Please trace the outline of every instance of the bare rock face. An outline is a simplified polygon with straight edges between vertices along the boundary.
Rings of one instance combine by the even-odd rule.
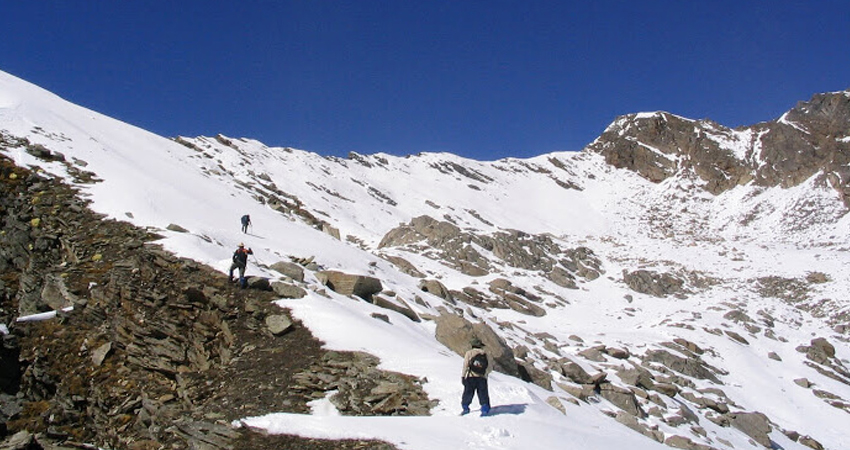
[[[850,192],[850,142],[846,139],[850,122],[850,96],[846,91],[814,95],[808,102],[801,102],[779,119],[733,130],[708,120],[695,121],[663,112],[648,114],[633,114],[619,117],[592,143],[585,150],[601,154],[610,165],[635,171],[650,181],[659,182],[686,171],[693,173],[704,181],[704,188],[715,195],[751,181],[760,186],[795,186],[822,171],[825,179],[842,197],[847,205]]]
[[[717,193],[748,181],[747,170],[729,151],[722,148],[718,142],[721,137],[731,139],[733,135],[731,130],[709,121],[694,121],[667,113],[660,112],[652,114],[633,114],[617,118],[598,139],[588,146],[587,150],[602,154],[608,163],[616,167],[630,169],[654,182],[659,182],[676,174],[686,165],[703,178],[714,182],[708,189]]]

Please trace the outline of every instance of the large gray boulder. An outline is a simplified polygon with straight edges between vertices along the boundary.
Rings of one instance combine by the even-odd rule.
[[[811,344],[806,353],[808,358],[818,363],[825,364],[827,361],[835,356],[835,347],[824,338],[819,338],[811,339]]]
[[[377,278],[361,275],[348,274],[338,271],[322,271],[315,274],[320,282],[335,292],[342,295],[354,295],[368,301],[372,301],[372,295],[379,293],[383,290],[382,284]]]
[[[473,323],[458,315],[447,312],[443,309],[440,316],[436,318],[436,339],[462,357],[471,347],[470,342],[473,337],[480,339],[494,364],[493,370],[514,376],[519,376],[519,371],[512,350],[502,338],[498,335],[485,323]],[[460,374],[460,366],[457,370]]]
[[[420,281],[419,286],[420,290],[430,293],[447,301],[453,304],[455,303],[454,299],[452,294],[447,287],[437,280],[428,279]]]
[[[272,281],[271,284],[271,289],[278,295],[283,298],[294,299],[298,298],[302,298],[306,296],[306,292],[303,288],[289,283],[285,283],[280,281]]]
[[[601,383],[599,386],[599,392],[601,396],[622,410],[636,417],[641,418],[646,417],[646,413],[641,408],[634,393],[628,389],[616,386],[610,383]]]
[[[375,294],[372,298],[373,304],[382,308],[397,312],[398,313],[403,315],[412,321],[417,322],[421,321],[420,317],[402,300],[398,299],[399,302],[404,303],[400,305],[391,300]]]
[[[760,444],[768,448],[773,448],[771,441],[768,435],[772,430],[767,417],[763,413],[757,412],[737,412],[728,414],[731,425],[744,433]]]
[[[275,263],[270,266],[271,269],[276,271],[281,274],[295,281],[303,282],[304,278],[304,271],[302,267],[298,264],[290,262],[281,261]]]

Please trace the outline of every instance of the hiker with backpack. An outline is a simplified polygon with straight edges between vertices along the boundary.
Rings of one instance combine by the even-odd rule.
[[[234,269],[239,269],[239,284],[243,289],[247,287],[247,281],[245,277],[245,272],[247,265],[248,255],[254,254],[251,248],[245,248],[244,243],[240,243],[237,249],[232,256],[232,263],[229,272],[229,282],[233,282],[233,275]]]
[[[243,233],[247,233],[248,228],[251,223],[250,215],[246,214],[241,217],[241,219],[242,229]]]
[[[490,410],[490,402],[488,388],[487,377],[491,370],[490,357],[484,349],[484,343],[476,337],[471,340],[470,344],[472,348],[465,353],[462,376],[462,381],[464,388],[462,396],[462,411],[461,415],[467,415],[470,411],[469,407],[475,394],[477,394],[479,402],[481,406],[481,416],[485,416],[489,414]]]

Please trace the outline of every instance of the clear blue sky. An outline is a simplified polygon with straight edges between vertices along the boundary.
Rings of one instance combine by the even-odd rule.
[[[424,151],[446,151],[486,161],[508,156],[525,157],[558,150],[579,150],[599,135],[616,116],[633,112],[663,110],[695,119],[708,118],[732,127],[773,119],[814,93],[850,89],[850,1],[537,1],[391,0],[313,1],[93,1],[5,1],[1,11],[0,69],[46,88],[71,101],[168,137],[223,134],[258,139],[272,146],[291,146],[328,155],[385,152],[402,155]]]

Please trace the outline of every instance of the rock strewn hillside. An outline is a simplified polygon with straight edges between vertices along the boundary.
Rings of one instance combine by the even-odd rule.
[[[416,378],[374,369],[379,361],[367,355],[325,351],[308,330],[296,322],[283,332],[270,328],[273,316],[287,322],[287,312],[269,302],[279,297],[267,291],[234,289],[222,274],[190,260],[175,257],[154,244],[157,234],[93,214],[74,190],[56,180],[42,177],[0,156],[0,323],[9,324],[0,353],[0,436],[3,449],[90,448],[92,444],[109,448],[291,448],[296,449],[393,448],[386,444],[369,441],[321,441],[288,436],[269,437],[230,427],[231,420],[278,411],[308,412],[307,402],[337,388],[343,393],[338,402],[373,406],[367,411],[340,410],[345,414],[402,414],[415,401],[399,402],[398,398],[425,398]],[[16,322],[23,314],[73,307],[52,320]],[[3,145],[27,147],[27,142],[5,138]],[[318,374],[325,385],[306,383]],[[378,396],[372,390],[380,384],[387,393]],[[62,159],[62,155],[43,153],[43,157]]]

